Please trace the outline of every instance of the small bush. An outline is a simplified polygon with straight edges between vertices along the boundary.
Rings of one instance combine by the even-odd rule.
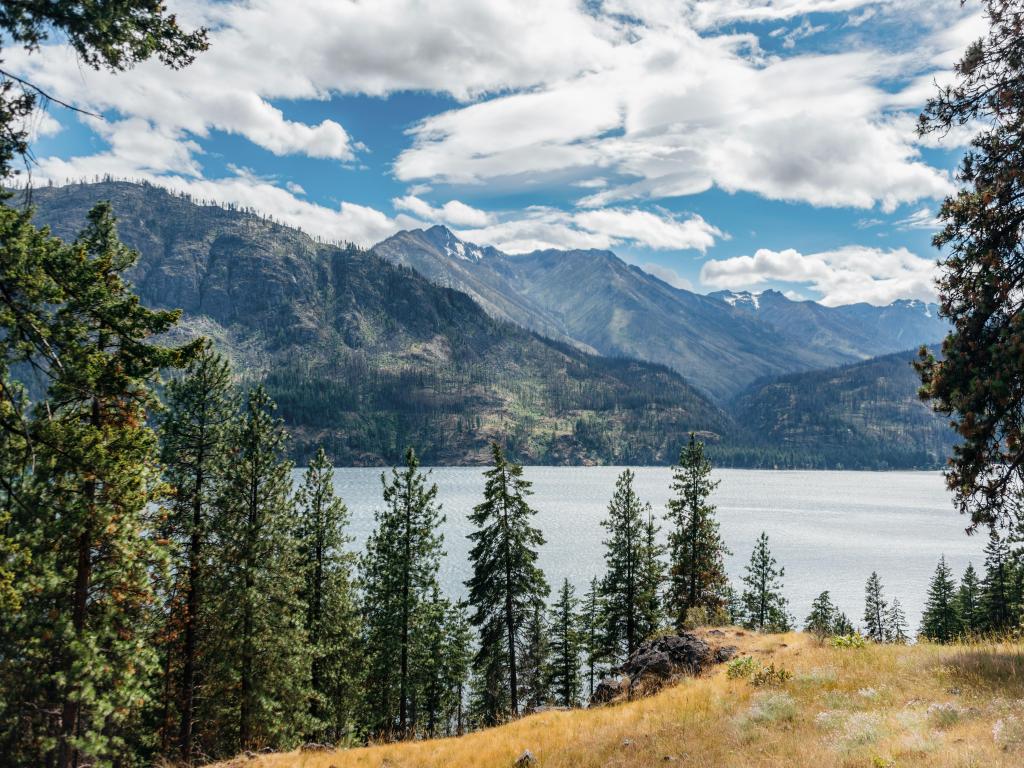
[[[994,741],[1004,750],[1017,749],[1024,746],[1024,720],[1016,716],[1012,715],[1001,719],[994,724],[992,732]]]
[[[797,707],[792,697],[785,693],[780,692],[763,696],[752,706],[747,716],[749,722],[762,723],[788,722],[795,719],[797,712]]]
[[[875,742],[881,737],[881,719],[876,713],[858,712],[850,715],[847,719],[839,742],[841,747],[848,749],[855,749]]]
[[[726,626],[731,623],[728,612],[720,608],[710,612],[706,606],[695,606],[688,609],[686,615],[683,625],[684,629],[691,630],[703,627],[713,627]]]
[[[927,708],[927,716],[930,724],[934,727],[940,729],[945,729],[954,726],[961,720],[963,713],[960,707],[951,702],[949,703],[934,703]]]
[[[766,667],[761,667],[752,672],[748,681],[755,687],[769,687],[780,686],[784,684],[792,678],[792,673],[784,668],[781,667],[777,668],[772,664]]]
[[[750,677],[756,671],[761,667],[760,663],[751,656],[747,656],[734,659],[728,662],[726,673],[728,679],[742,679]]]
[[[833,648],[842,649],[857,649],[864,648],[866,644],[865,638],[858,633],[846,635],[840,635],[830,638],[829,643]]]

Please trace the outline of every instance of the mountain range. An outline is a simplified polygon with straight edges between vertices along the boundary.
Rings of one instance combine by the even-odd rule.
[[[942,339],[946,331],[933,306],[914,302],[829,308],[773,292],[698,294],[674,287],[606,251],[541,251],[516,256],[463,241],[445,227],[401,232],[370,249],[326,244],[254,212],[201,203],[146,184],[111,181],[32,190],[37,219],[63,238],[74,238],[95,202],[111,200],[123,240],[141,253],[130,277],[145,304],[184,310],[179,335],[207,334],[230,357],[241,379],[266,383],[294,437],[294,453],[300,461],[322,443],[340,465],[394,463],[407,445],[415,445],[429,464],[477,463],[485,459],[488,440],[500,439],[519,460],[537,463],[669,463],[690,430],[702,434],[718,463],[746,466],[935,466],[942,458],[948,428],[916,398],[910,352],[857,374],[858,387],[829,369]],[[799,414],[844,419],[848,433],[779,429]],[[894,382],[885,395],[905,408],[873,408],[882,391],[863,382],[887,377]],[[909,449],[886,454],[876,436],[900,433]],[[843,443],[859,446],[856,458],[842,457]]]
[[[469,294],[491,315],[608,356],[623,356],[663,364],[675,370],[722,405],[755,381],[766,377],[850,363],[942,340],[948,330],[935,305],[916,301],[898,301],[886,307],[859,304],[830,308],[812,301],[794,301],[771,289],[760,294],[724,292],[702,295],[676,287],[604,250],[545,250],[513,255],[464,242],[442,225],[426,229],[401,232],[375,246],[372,251],[395,264],[411,267],[432,280]]]

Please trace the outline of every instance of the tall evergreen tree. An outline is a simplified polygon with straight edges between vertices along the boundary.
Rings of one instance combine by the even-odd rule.
[[[579,614],[579,603],[574,587],[565,579],[552,609],[549,623],[551,634],[551,685],[552,693],[557,704],[567,707],[578,706],[581,692],[580,677],[580,661],[583,650],[583,638],[581,634],[581,618]]]
[[[864,635],[869,639],[876,642],[885,642],[888,632],[887,622],[888,606],[884,597],[882,584],[877,572],[872,572],[866,584],[865,592]]]
[[[484,716],[486,722],[498,722],[507,714],[519,717],[519,699],[518,650],[526,621],[550,591],[542,572],[536,564],[539,547],[545,542],[542,534],[532,523],[535,512],[529,505],[530,483],[522,478],[522,466],[507,461],[500,446],[492,444],[493,467],[484,473],[485,481],[484,501],[475,507],[470,519],[477,529],[468,535],[473,545],[470,552],[473,573],[467,584],[473,609],[471,620],[480,632],[480,643],[475,665],[480,675],[487,675],[491,683],[496,668],[501,668],[507,676],[509,712],[487,711]],[[491,695],[488,700],[496,704],[502,698]]]
[[[532,711],[548,704],[550,699],[550,683],[551,677],[550,660],[551,654],[549,630],[543,604],[535,603],[524,627],[519,674],[520,691],[519,696],[527,711]]]
[[[1024,340],[1024,319],[1019,298],[1024,282],[1020,264],[1024,248],[1020,226],[1024,213],[1024,105],[1024,34],[1024,13],[1019,0],[981,0],[988,27],[986,36],[971,43],[955,68],[955,82],[942,87],[924,109],[918,132],[942,135],[961,125],[978,126],[956,176],[962,187],[942,205],[939,216],[945,225],[933,241],[943,251],[939,282],[940,312],[952,325],[940,359],[922,350],[923,395],[932,398],[937,411],[950,415],[960,439],[947,470],[947,483],[961,512],[970,515],[972,527],[1018,521],[1024,511],[1019,490],[1024,476],[1024,411],[1018,406],[1024,396],[1024,362],[1019,351]]]
[[[653,509],[648,505],[646,521],[644,527],[644,538],[642,558],[639,632],[641,638],[648,638],[662,627],[664,616],[664,609],[661,591],[665,578],[665,564],[663,560],[666,548],[657,541],[660,527],[656,524]]]
[[[366,695],[364,721],[371,732],[382,736],[404,738],[411,735],[415,669],[411,667],[415,649],[413,644],[421,606],[433,593],[442,556],[443,537],[437,532],[444,518],[436,501],[437,488],[420,469],[419,459],[411,448],[406,451],[404,470],[393,469],[390,480],[381,475],[385,508],[376,514],[376,528],[369,538],[363,562],[363,605],[364,639],[367,656],[364,689]]]
[[[584,659],[588,702],[593,696],[603,663],[602,655],[603,649],[601,625],[602,608],[600,594],[600,583],[596,577],[591,580],[588,590],[583,599],[580,617],[583,655]]]
[[[352,731],[356,706],[357,672],[361,665],[359,642],[360,633],[358,609],[353,581],[355,556],[345,550],[353,538],[344,532],[351,517],[342,500],[334,496],[333,467],[321,447],[309,465],[296,496],[298,515],[296,534],[300,551],[300,564],[304,581],[302,596],[307,608],[304,625],[311,654],[311,684],[313,695],[311,713],[313,731],[309,734],[314,741],[337,741]]]
[[[217,727],[214,733],[204,734],[206,754],[226,754],[266,746],[285,748],[297,741],[309,728],[310,672],[311,654],[306,635],[303,570],[295,535],[296,516],[291,494],[291,463],[283,457],[287,436],[279,419],[274,418],[275,405],[261,386],[247,393],[241,419],[231,435],[231,471],[223,486],[213,523],[217,553],[210,591],[211,608],[219,620],[216,664],[210,666],[204,688],[202,720]]]
[[[760,631],[779,632],[788,630],[791,623],[788,613],[787,602],[782,592],[782,580],[784,569],[777,566],[777,562],[771,554],[766,533],[762,532],[755,546],[743,580],[745,587],[742,597],[744,608],[746,627]]]
[[[1012,608],[1013,575],[1012,570],[1013,566],[1008,544],[993,528],[985,548],[985,573],[981,586],[981,611],[985,630],[994,633],[1004,632],[1013,625],[1014,612]]]
[[[447,699],[448,711],[446,721],[448,735],[463,735],[465,727],[464,710],[467,686],[470,677],[473,655],[473,634],[466,604],[460,601],[453,605],[447,616],[446,627],[445,666],[446,681],[449,691]]]
[[[703,444],[691,432],[688,445],[681,451],[678,467],[674,467],[672,489],[674,496],[668,503],[668,519],[672,526],[669,535],[669,563],[667,607],[677,629],[683,628],[689,608],[704,607],[711,614],[723,606],[723,593],[727,584],[724,562],[724,556],[729,553],[720,536],[713,506],[707,501],[719,482],[711,480],[711,463],[705,456]]]
[[[217,642],[205,631],[209,618],[204,591],[210,539],[210,517],[226,477],[229,433],[238,409],[228,364],[205,343],[182,377],[169,382],[166,391],[166,409],[160,421],[161,452],[166,478],[173,491],[167,525],[169,537],[178,542],[179,551],[169,621],[171,638],[180,632],[181,640],[166,649],[165,669],[176,670],[177,682],[167,681],[167,690],[173,690],[179,713],[177,741],[181,759],[188,765],[193,759],[196,687],[201,663],[200,642]]]
[[[31,237],[20,245],[36,242],[44,247],[53,284],[52,304],[34,308],[37,330],[49,352],[47,401],[38,405],[31,421],[17,426],[32,444],[31,471],[23,477],[8,511],[18,547],[25,552],[17,578],[19,609],[0,618],[0,678],[6,710],[0,726],[0,753],[10,765],[130,764],[148,746],[140,735],[139,718],[151,699],[151,684],[155,666],[152,625],[156,596],[153,580],[166,563],[166,548],[148,533],[160,488],[155,435],[147,424],[147,413],[156,405],[151,387],[160,369],[180,366],[195,349],[169,349],[150,342],[152,336],[169,331],[178,314],[144,309],[123,277],[137,256],[119,242],[109,205],[99,205],[89,214],[87,227],[73,246],[61,246]],[[16,311],[0,311],[7,345],[19,334]]]
[[[973,565],[969,563],[962,578],[956,599],[956,610],[961,620],[962,631],[969,636],[977,635],[984,630],[986,625],[981,603],[981,594],[982,588]]]
[[[890,643],[899,644],[906,644],[909,639],[908,628],[906,616],[898,599],[894,599],[888,607],[886,614],[886,632],[885,641]]]
[[[956,587],[952,573],[943,556],[941,557],[929,586],[925,607],[922,618],[919,635],[934,642],[941,643],[952,642],[959,634],[961,622],[956,610]]]
[[[829,591],[823,591],[812,603],[811,610],[805,621],[804,630],[812,634],[820,641],[833,634],[838,611],[832,602]]]
[[[633,487],[634,474],[626,468],[617,479],[615,491],[602,524],[609,536],[604,540],[606,572],[600,583],[604,655],[613,662],[628,656],[658,623],[657,584],[659,577],[658,561],[659,553],[650,505],[641,502]]]

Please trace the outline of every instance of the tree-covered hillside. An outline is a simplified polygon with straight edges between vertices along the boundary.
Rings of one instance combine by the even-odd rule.
[[[751,386],[734,401],[733,416],[757,435],[775,465],[828,468],[933,468],[941,466],[950,454],[955,435],[946,422],[916,396],[920,382],[911,364],[915,353],[906,351],[832,369],[790,375]]]
[[[710,441],[738,442],[730,419],[675,373],[659,365],[597,357],[490,317],[464,293],[432,284],[415,272],[357,248],[320,243],[302,233],[248,212],[203,205],[150,186],[119,181],[33,190],[37,218],[63,237],[72,237],[96,201],[111,200],[123,240],[142,254],[131,278],[146,305],[184,309],[183,333],[210,335],[247,379],[263,379],[295,437],[294,453],[302,460],[321,442],[339,464],[396,463],[407,445],[415,445],[426,463],[470,463],[483,461],[488,440],[499,439],[516,459],[545,463],[653,463],[670,461],[691,429],[705,434]]]

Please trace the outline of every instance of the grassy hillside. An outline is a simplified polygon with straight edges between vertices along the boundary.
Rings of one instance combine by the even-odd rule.
[[[300,752],[239,759],[220,766],[255,768],[509,768],[526,748],[537,757],[536,768],[634,768],[658,765],[717,768],[775,767],[854,768],[982,768],[1024,765],[1024,645],[934,646],[869,646],[858,649],[834,649],[802,633],[765,636],[742,634],[734,639],[741,652],[792,671],[794,677],[776,688],[755,688],[746,680],[729,680],[722,666],[701,679],[687,680],[648,699],[592,710],[558,711],[533,715],[508,725],[458,738],[329,752]]]
[[[776,462],[784,466],[811,466],[819,468],[934,468],[942,465],[950,452],[956,435],[945,420],[917,397],[920,381],[911,364],[917,354],[907,351],[836,368],[789,375],[753,385],[733,401],[732,416],[774,450]]]

